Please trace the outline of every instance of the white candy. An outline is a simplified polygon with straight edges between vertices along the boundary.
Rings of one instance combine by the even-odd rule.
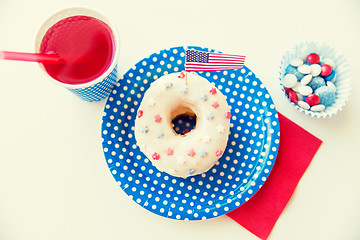
[[[302,65],[298,67],[297,70],[301,73],[306,74],[310,74],[312,70],[312,68],[308,65]]]
[[[304,54],[300,56],[300,59],[304,61],[302,62],[306,62],[307,60],[307,58],[308,54]]]
[[[298,98],[298,100],[300,100],[304,99],[304,96],[299,93],[296,93],[296,94]]]
[[[310,74],[306,75],[302,78],[300,82],[302,83],[300,84],[306,85],[312,80],[312,76],[313,75]]]
[[[282,80],[282,82],[283,86],[287,88],[291,88],[295,87],[297,83],[297,79],[295,75],[291,74],[286,74]]]
[[[335,69],[335,63],[330,59],[326,59],[322,60],[322,62],[323,64],[327,64],[331,66],[332,69]]]
[[[321,104],[320,104],[313,106],[309,109],[312,111],[321,111],[325,109],[325,106]]]
[[[295,66],[293,67],[298,67],[302,65],[303,65],[304,61],[302,59],[298,58],[296,59],[292,59],[294,60],[290,61],[290,65]]]
[[[336,86],[331,82],[329,81],[325,84],[327,84],[327,86],[335,92],[336,92]]]
[[[313,64],[310,66],[312,70],[311,69],[311,74],[314,78],[315,77],[319,75],[320,75],[321,71],[321,66],[318,64]]]
[[[304,101],[298,101],[298,103],[297,104],[302,108],[306,110],[310,109],[310,105]]]
[[[312,88],[309,86],[305,86],[303,85],[299,87],[298,91],[301,95],[306,96],[307,96],[313,92]]]
[[[300,84],[302,83],[297,82],[296,86],[291,89],[297,93],[299,92],[299,88],[304,85]]]

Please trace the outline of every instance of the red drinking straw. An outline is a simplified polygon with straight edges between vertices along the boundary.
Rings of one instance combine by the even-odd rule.
[[[33,62],[46,63],[48,64],[53,63],[57,63],[60,59],[59,55],[53,54],[31,53],[16,52],[6,51],[0,51],[0,59],[7,60],[11,60],[24,61]]]

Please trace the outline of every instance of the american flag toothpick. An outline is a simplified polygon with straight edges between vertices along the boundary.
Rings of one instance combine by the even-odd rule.
[[[184,52],[186,53],[185,66],[185,71],[217,71],[221,70],[240,69],[243,67],[245,60],[245,56],[231,54],[213,53],[195,50],[191,49],[188,49]]]

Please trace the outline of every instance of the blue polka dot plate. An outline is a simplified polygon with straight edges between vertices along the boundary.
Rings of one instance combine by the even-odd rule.
[[[197,73],[216,85],[226,97],[232,112],[230,134],[226,150],[215,166],[205,173],[184,179],[172,176],[157,170],[139,149],[134,136],[134,122],[138,108],[145,92],[151,83],[163,75],[184,70],[185,51],[182,46],[157,52],[137,63],[119,80],[109,97],[105,106],[102,124],[103,151],[110,171],[124,192],[140,205],[151,212],[169,218],[181,220],[198,220],[207,219],[223,215],[237,208],[246,202],[259,190],[266,180],[274,164],[277,155],[280,137],[278,116],[276,109],[268,91],[254,73],[245,66],[241,69],[235,70],[204,72]],[[176,130],[181,132],[183,128],[187,128],[193,123],[178,118]],[[214,52],[214,50],[196,47],[187,47],[198,50]]]

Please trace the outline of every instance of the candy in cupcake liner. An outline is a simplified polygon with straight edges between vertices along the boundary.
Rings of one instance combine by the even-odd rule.
[[[350,95],[351,83],[351,74],[349,65],[345,57],[336,50],[324,44],[320,44],[315,42],[305,42],[297,45],[292,49],[286,52],[281,61],[279,75],[280,85],[288,99],[295,107],[295,108],[309,116],[319,118],[324,117],[330,117],[343,108]],[[325,86],[326,87],[318,91],[322,96],[323,100],[320,102],[327,104],[323,110],[322,107],[309,106],[304,99],[298,99],[299,102],[296,104],[290,100],[288,95],[284,89],[283,80],[286,74],[290,73],[296,76],[299,83],[299,87],[302,81],[306,82],[306,74],[300,73],[297,68],[289,64],[296,59],[303,58],[309,55],[311,53],[317,53],[320,57],[320,64],[327,64],[331,66],[333,70],[331,74],[327,76],[322,76],[312,77],[311,81],[305,85],[312,87],[314,94],[317,89]],[[304,60],[304,65],[311,65]],[[337,90],[334,95],[333,90]]]

